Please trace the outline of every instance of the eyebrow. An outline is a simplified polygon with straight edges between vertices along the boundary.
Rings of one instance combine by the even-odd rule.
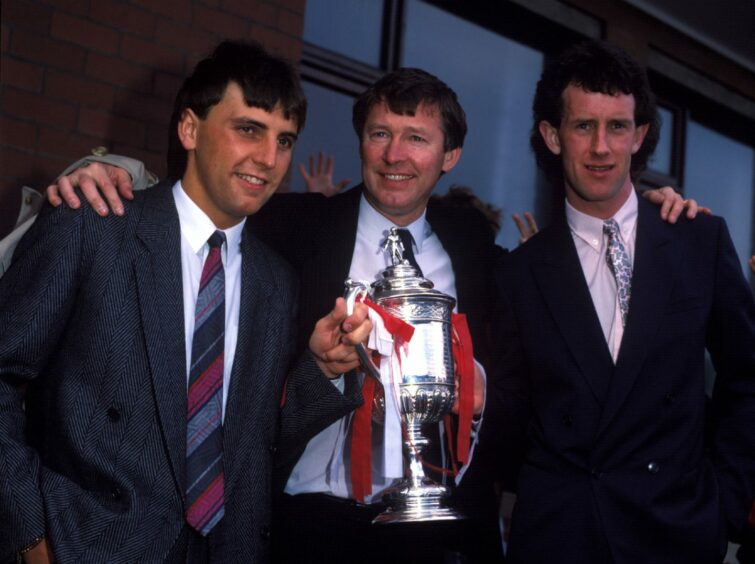
[[[265,131],[269,129],[268,125],[263,122],[249,118],[245,117],[241,117],[237,118],[232,118],[231,122],[234,127],[247,126],[253,126]],[[280,136],[289,138],[295,141],[298,139],[298,133],[291,131],[282,131]]]

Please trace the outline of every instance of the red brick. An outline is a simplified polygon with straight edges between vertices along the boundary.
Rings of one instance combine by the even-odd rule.
[[[34,92],[38,92],[42,91],[43,70],[41,66],[17,60],[8,56],[2,56],[0,63],[0,81],[4,84],[13,86]]]
[[[21,91],[6,86],[3,90],[2,98],[0,105],[5,113],[10,114],[16,117],[25,118],[37,123],[51,123],[63,129],[75,127],[77,109],[71,104],[49,99],[40,95]]]
[[[80,71],[84,68],[85,50],[80,47],[64,42],[33,34],[22,32],[15,30],[11,40],[11,52],[23,58],[55,67],[71,71]]]
[[[304,24],[304,20],[303,15],[284,9],[278,9],[278,21],[277,28],[281,31],[297,38],[301,38],[303,34]]]
[[[161,125],[150,123],[147,130],[147,139],[146,148],[151,151],[162,154],[167,154],[168,146],[168,125],[166,124]]]
[[[29,178],[28,184],[40,190],[44,190],[71,162],[70,158],[57,155],[46,155],[36,154],[32,160],[32,172]]]
[[[111,54],[117,52],[120,38],[120,34],[112,28],[106,27],[79,17],[70,16],[61,12],[57,12],[53,15],[50,35],[55,38],[67,41],[102,52]]]
[[[111,140],[136,146],[143,146],[145,142],[146,127],[144,122],[124,117],[116,116],[111,113],[82,108],[80,112],[79,127],[80,132],[101,138],[106,141]]]
[[[124,36],[121,48],[121,56],[127,61],[144,64],[155,69],[168,70],[168,71],[180,69],[183,62],[181,53],[174,48],[159,45],[151,40],[147,40],[133,36]]]
[[[148,93],[151,85],[151,76],[153,72],[151,68],[131,63],[122,59],[94,53],[89,53],[86,63],[86,75],[95,79],[119,86]]]
[[[49,0],[48,3],[52,4],[56,11],[61,11],[79,15],[88,15],[90,7],[90,2],[94,3],[99,0]]]
[[[156,17],[153,13],[118,2],[110,0],[99,0],[92,2],[91,15],[92,19],[104,24],[108,23],[123,32],[129,32],[147,36],[152,36],[154,32],[156,23]]]
[[[248,20],[232,15],[199,5],[195,5],[193,15],[193,24],[217,34],[222,37],[233,38],[242,37],[248,30],[249,25]]]
[[[34,124],[24,121],[19,120],[9,116],[0,116],[0,145],[10,146],[28,149],[32,149],[36,145],[37,132],[37,128]]]
[[[301,55],[301,41],[266,27],[254,25],[250,34],[251,38],[259,42],[268,49],[294,63],[300,59]]]
[[[6,24],[15,29],[21,29],[33,32],[37,34],[46,35],[49,33],[50,24],[54,8],[42,6],[39,2],[30,2],[22,0],[6,0],[0,3],[0,19]]]
[[[169,123],[172,110],[172,102],[155,96],[146,95],[126,90],[120,90],[116,93],[114,109],[117,115],[134,118],[150,123],[155,123],[163,126]]]
[[[199,0],[195,3],[195,7],[199,4],[200,4],[213,8],[218,8],[220,5],[220,0]]]
[[[275,3],[280,7],[293,11],[302,15],[303,16],[305,12],[306,0],[275,0]]]
[[[154,95],[161,99],[168,101],[172,104],[184,80],[184,77],[177,74],[166,73],[157,71],[154,76],[154,83],[152,91]]]
[[[192,0],[132,0],[132,4],[141,6],[152,12],[168,17],[174,20],[183,21],[190,21],[191,17]]]
[[[10,177],[18,179],[24,179],[29,177],[32,172],[32,153],[28,151],[23,151],[18,149],[5,146],[0,146],[0,169],[5,177]]]
[[[115,96],[115,86],[96,81],[91,79],[49,69],[46,74],[44,94],[52,98],[56,98],[80,104],[86,106],[93,106],[103,109],[111,109]]]
[[[73,131],[66,131],[51,127],[44,126],[40,126],[36,148],[38,153],[42,154],[53,155],[73,161],[86,155],[90,154],[92,148],[103,144],[104,140],[99,137],[86,135]]]
[[[4,23],[0,25],[0,52],[5,53],[9,51],[10,43],[10,27]]]
[[[275,26],[276,16],[276,9],[272,4],[264,3],[259,0],[221,0],[221,8],[226,11],[239,15],[249,19],[254,23],[259,23],[271,26]]]
[[[193,54],[206,55],[218,41],[216,36],[205,31],[197,30],[196,28],[168,19],[158,20],[155,35],[157,40],[163,44],[177,47],[182,50]]]

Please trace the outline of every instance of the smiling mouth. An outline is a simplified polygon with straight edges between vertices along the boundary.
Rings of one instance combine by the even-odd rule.
[[[409,180],[413,178],[413,175],[397,174],[383,174],[382,176],[388,180],[393,181],[402,181]]]
[[[612,169],[614,165],[605,165],[601,166],[591,165],[585,165],[588,170],[595,172],[606,172]]]
[[[250,184],[261,186],[266,185],[267,181],[263,179],[256,176],[247,174],[239,173],[235,173],[238,177]]]

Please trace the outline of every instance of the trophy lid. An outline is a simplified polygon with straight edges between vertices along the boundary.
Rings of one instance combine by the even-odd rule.
[[[418,297],[436,299],[440,301],[447,301],[454,305],[456,300],[452,297],[435,289],[432,281],[421,276],[417,269],[404,258],[404,249],[396,229],[392,226],[383,246],[390,256],[393,264],[385,269],[382,273],[382,278],[372,284],[375,299]]]

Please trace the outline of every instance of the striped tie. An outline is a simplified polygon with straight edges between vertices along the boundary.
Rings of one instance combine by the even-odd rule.
[[[187,459],[187,522],[205,537],[224,515],[224,476],[222,460],[222,405],[224,361],[225,287],[225,278],[220,249],[225,240],[225,234],[216,230],[208,241],[210,250],[203,267],[197,299],[188,392],[187,433],[186,455]]]

